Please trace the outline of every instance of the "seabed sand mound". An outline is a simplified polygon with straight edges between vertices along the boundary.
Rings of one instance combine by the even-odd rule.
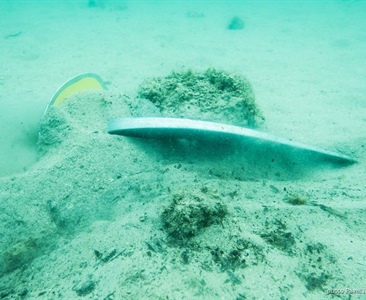
[[[212,68],[210,68],[203,72],[194,72],[191,70],[186,71],[174,72],[165,77],[146,80],[140,85],[138,93],[140,97],[147,99],[156,105],[164,117],[183,117],[202,120],[222,122],[229,123],[233,125],[256,127],[262,124],[264,119],[260,110],[257,106],[253,89],[249,81],[238,74],[232,74]]]
[[[141,116],[160,116],[160,111],[145,99],[132,99],[125,95],[90,93],[74,95],[58,107],[51,107],[41,125],[39,143],[40,161],[26,173],[0,179],[1,188],[0,217],[1,222],[0,241],[0,299],[75,299],[79,297],[86,299],[278,299],[307,299],[324,298],[328,289],[361,288],[366,286],[363,261],[366,246],[364,233],[365,213],[363,187],[354,184],[351,177],[364,176],[358,165],[344,169],[325,169],[316,173],[322,166],[306,165],[298,158],[276,151],[246,148],[239,145],[210,145],[182,140],[157,141],[109,135],[106,131],[107,120],[118,117]]]

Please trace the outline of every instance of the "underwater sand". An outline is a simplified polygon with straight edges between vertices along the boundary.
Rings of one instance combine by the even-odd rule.
[[[238,3],[208,2],[97,2],[97,7],[88,7],[87,2],[8,2],[0,3],[0,66],[0,158],[0,298],[6,299],[213,299],[300,299],[349,298],[350,293],[366,289],[365,258],[366,183],[365,153],[366,95],[365,33],[366,3],[359,1],[331,1],[322,3],[256,2]],[[215,144],[188,149],[179,144],[107,135],[106,121],[116,117],[155,114],[149,104],[134,99],[139,85],[147,78],[167,75],[173,70],[189,69],[204,70],[210,67],[241,74],[252,82],[257,102],[266,118],[264,130],[273,134],[356,157],[358,163],[347,167],[303,160],[299,157],[250,149],[245,156],[213,152]],[[193,194],[225,204],[228,212],[221,224],[214,224],[202,230],[185,245],[172,243],[163,227],[161,215],[172,202],[173,195]],[[40,124],[47,103],[59,86],[70,78],[84,72],[96,72],[108,83],[108,92],[92,92],[75,95],[57,109],[51,109]],[[233,16],[240,16],[246,22],[243,30],[227,30],[227,26]],[[38,128],[45,134],[37,147]],[[338,290],[341,295],[326,295],[331,289]],[[290,200],[306,202],[302,205],[291,205]]]

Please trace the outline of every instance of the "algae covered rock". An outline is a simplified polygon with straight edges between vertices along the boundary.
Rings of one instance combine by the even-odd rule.
[[[0,271],[0,275],[6,273],[11,272],[25,265],[30,263],[38,254],[40,247],[39,240],[32,238],[27,238],[8,248],[1,254],[0,259],[0,265],[1,263]]]
[[[197,235],[204,228],[214,224],[220,224],[227,213],[227,207],[223,204],[215,199],[208,198],[203,195],[191,194],[186,193],[184,194],[177,194],[173,196],[173,201],[163,212],[161,216],[164,228],[170,238],[179,242],[181,242]]]
[[[138,96],[149,100],[158,107],[164,117],[180,117],[227,123],[233,125],[255,127],[261,124],[264,119],[260,110],[255,103],[255,96],[251,85],[248,80],[236,74],[231,74],[211,68],[203,72],[194,72],[190,70],[181,72],[173,72],[166,77],[160,77],[147,80],[139,86]]]

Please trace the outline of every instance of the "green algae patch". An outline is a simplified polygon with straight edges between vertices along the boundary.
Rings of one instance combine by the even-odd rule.
[[[214,224],[220,224],[227,213],[227,207],[220,202],[210,198],[203,198],[205,196],[185,193],[186,194],[177,194],[173,196],[173,201],[164,211],[161,216],[164,228],[169,238],[179,243],[184,243],[184,241],[194,236],[195,236],[205,228]]]

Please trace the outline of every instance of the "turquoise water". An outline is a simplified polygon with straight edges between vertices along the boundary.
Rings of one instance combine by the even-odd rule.
[[[331,294],[349,295],[364,291],[366,280],[364,273],[366,176],[365,170],[366,80],[366,1],[110,1],[106,0],[64,1],[8,1],[0,2],[0,299],[195,299],[325,299]],[[256,103],[265,119],[260,131],[354,157],[359,162],[351,166],[314,162],[304,156],[297,160],[285,151],[275,152],[249,142],[239,151],[237,146],[202,142],[140,140],[107,134],[107,120],[126,116],[153,116],[160,111],[151,103],[138,97],[142,82],[147,90],[152,78],[163,78],[175,71],[203,72],[210,68],[245,77],[253,88]],[[52,107],[44,117],[45,109],[58,88],[76,75],[90,72],[100,74],[108,91],[73,95],[60,108]],[[186,87],[177,84],[177,94]],[[179,111],[169,106],[169,113]]]
[[[71,77],[84,72],[96,72],[111,83],[110,87],[133,95],[143,78],[168,74],[172,69],[217,67],[230,71],[236,71],[248,77],[253,84],[261,105],[269,114],[274,106],[281,110],[280,99],[297,99],[306,95],[306,103],[295,103],[302,110],[317,103],[314,98],[320,96],[331,105],[338,99],[341,106],[347,98],[358,102],[361,95],[360,83],[364,78],[365,22],[365,5],[363,1],[302,1],[294,3],[290,1],[110,1],[91,1],[2,1],[0,5],[2,46],[1,51],[1,112],[2,128],[0,134],[2,149],[1,174],[5,175],[27,169],[36,159],[34,146],[38,124],[47,103],[59,86]],[[227,30],[233,17],[240,18],[244,25],[243,30]],[[322,90],[328,97],[313,94]]]

